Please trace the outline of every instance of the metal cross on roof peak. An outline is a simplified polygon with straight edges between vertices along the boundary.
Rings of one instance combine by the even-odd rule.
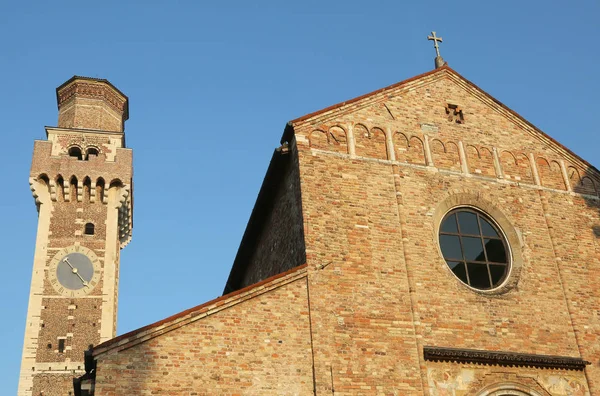
[[[436,52],[437,57],[440,57],[438,42],[442,42],[444,40],[440,37],[438,37],[437,38],[435,30],[430,33],[433,35],[429,36],[428,35],[428,40],[432,40],[434,41],[434,45]]]

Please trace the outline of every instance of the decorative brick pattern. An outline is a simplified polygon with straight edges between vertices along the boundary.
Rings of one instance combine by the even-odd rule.
[[[418,357],[425,345],[579,357],[596,363],[599,326],[592,311],[599,292],[582,292],[581,282],[599,289],[588,270],[598,267],[598,237],[591,238],[584,249],[571,245],[577,238],[553,236],[547,225],[555,219],[582,227],[574,213],[585,214],[588,224],[584,227],[591,237],[598,220],[597,198],[580,199],[567,193],[559,162],[562,155],[569,162],[576,160],[559,146],[539,143],[540,136],[483,101],[473,92],[465,91],[452,79],[440,78],[434,81],[421,81],[410,89],[386,92],[385,104],[395,114],[395,122],[364,110],[326,112],[295,124],[296,137],[319,125],[319,117],[342,126],[368,119],[372,125],[382,126],[384,130],[403,130],[394,134],[395,162],[361,161],[323,153],[325,161],[299,142],[303,202],[308,266],[330,263],[325,269],[316,273],[310,289],[312,318],[319,328],[313,333],[317,394],[363,394],[442,394],[450,388],[458,394],[475,394],[486,386],[486,381],[508,381],[495,373],[508,373],[542,382],[542,390],[554,395],[560,387],[592,393],[599,379],[595,363],[585,369],[588,376],[558,372],[547,375],[539,371],[513,368],[493,369],[461,364],[469,372],[452,380],[450,373],[458,364],[426,364]],[[522,241],[511,246],[522,253],[523,261],[514,287],[494,296],[472,291],[450,274],[438,251],[435,210],[449,196],[470,191],[506,215]],[[467,124],[441,124],[444,114],[435,113],[447,96],[457,98],[469,111]],[[419,140],[427,143],[410,157],[407,134],[416,140],[422,123],[439,124],[439,137]],[[561,266],[579,265],[581,259],[588,264],[576,286],[566,286]],[[442,156],[449,142],[457,142],[458,153],[451,162]],[[545,197],[552,197],[563,206],[553,217]],[[598,175],[592,170],[586,191],[594,192]],[[534,158],[553,158],[552,166],[530,161],[530,152]],[[463,175],[449,176],[440,171],[450,168],[458,170],[457,159]],[[565,250],[564,257],[556,257],[556,240]],[[399,360],[394,364],[384,361],[390,354]],[[318,184],[331,186],[329,191],[314,187]],[[575,316],[574,307],[588,307]],[[415,367],[433,367],[417,373]],[[588,341],[578,335],[584,330]],[[376,377],[385,370],[387,377]],[[402,352],[393,349],[402,344]],[[462,158],[460,146],[466,147]],[[411,113],[403,119],[402,112]]]
[[[565,190],[565,181],[562,174],[560,165],[558,161],[553,160],[549,162],[546,158],[538,157],[536,160],[537,167],[541,185],[547,187],[560,190]]]
[[[35,142],[30,175],[30,182],[40,215],[27,319],[18,395],[64,396],[73,391],[72,378],[84,373],[83,352],[88,348],[116,335],[116,321],[118,269],[118,255],[115,251],[128,242],[131,236],[132,199],[129,194],[132,181],[132,151],[124,147],[123,123],[127,117],[127,98],[105,80],[74,78],[57,89],[59,112],[59,128],[46,128],[48,140]],[[100,279],[86,295],[78,298],[61,296],[50,283],[48,274],[50,262],[57,253],[71,245],[78,245],[93,250],[98,259],[94,269],[100,273]],[[85,235],[84,229],[86,223],[94,223],[94,235]],[[59,340],[65,344],[59,349]]]
[[[356,124],[353,129],[353,134],[356,147],[355,152],[357,156],[367,157],[381,159],[387,159],[386,138],[386,134],[381,128],[375,127],[370,130],[365,126],[361,124]]]
[[[432,72],[290,122],[282,139],[297,156],[302,226],[307,264],[105,343],[93,350],[97,362],[96,395],[146,394],[349,395],[600,395],[600,238],[599,172],[446,66]],[[439,252],[438,233],[440,220],[449,209],[460,205],[474,206],[494,217],[510,243],[512,266],[508,282],[494,291],[474,291],[454,277]],[[490,356],[554,355],[592,363],[582,371],[554,368],[484,365],[469,361],[433,361],[424,359],[425,346],[488,351]],[[275,267],[281,251],[273,255],[261,253],[247,274],[247,281],[264,279]],[[264,251],[290,223],[266,220],[266,234],[260,236],[256,252]],[[447,103],[459,103],[464,122],[448,122]],[[282,206],[272,206],[277,213],[297,198],[274,191]]]
[[[57,98],[59,110],[58,126],[62,128],[88,129],[105,131],[124,132],[124,123],[128,117],[128,99],[106,80],[75,76],[57,89]]]
[[[444,143],[438,139],[432,139],[430,142],[430,147],[432,154],[432,159],[433,163],[437,168],[442,169],[451,170],[457,172],[461,172],[461,165],[459,148],[457,144],[451,141]]]

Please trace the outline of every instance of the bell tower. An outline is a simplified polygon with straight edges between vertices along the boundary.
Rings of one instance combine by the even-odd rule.
[[[73,378],[84,374],[84,350],[116,336],[120,251],[130,241],[132,228],[133,186],[132,150],[125,147],[124,123],[128,118],[128,98],[107,80],[75,76],[56,89],[58,108],[58,127],[46,127],[47,140],[35,140],[29,181],[38,211],[38,224],[18,392],[18,396],[41,395],[71,395],[73,390]]]

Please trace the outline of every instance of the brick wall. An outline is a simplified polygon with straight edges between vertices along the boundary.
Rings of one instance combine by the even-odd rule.
[[[354,102],[293,122],[284,139],[297,143],[298,162],[307,268],[306,283],[290,283],[166,333],[160,326],[177,326],[178,316],[98,350],[97,395],[182,392],[193,394],[312,394],[312,382],[317,395],[475,395],[486,392],[573,395],[600,393],[599,350],[600,205],[597,193],[600,179],[593,169],[451,71],[444,69]],[[493,217],[506,235],[512,252],[512,269],[508,281],[496,291],[481,292],[470,289],[451,273],[440,252],[437,232],[443,215],[458,204],[476,207]],[[424,361],[424,346],[451,347],[508,352],[568,356],[591,361],[584,372]],[[283,354],[259,347],[262,334],[282,331],[299,336],[293,349]],[[274,267],[248,267],[258,280]],[[257,239],[257,249],[272,246],[272,239]],[[284,252],[256,255],[272,262]],[[462,110],[458,120],[448,108]],[[300,363],[297,374],[287,368]],[[262,290],[261,283],[250,290]]]
[[[63,128],[73,128],[119,132],[124,132],[124,123],[128,117],[128,98],[106,80],[75,76],[57,88],[57,98],[59,110],[58,127]]]
[[[72,390],[73,385],[73,378],[75,374],[54,373],[52,374],[43,374],[37,375],[32,390],[32,395],[54,395],[66,396],[74,394]]]
[[[83,352],[90,345],[100,344],[102,326],[108,327],[114,337],[116,317],[111,317],[109,321],[102,321],[102,312],[108,304],[116,316],[117,293],[108,297],[105,292],[105,278],[107,246],[108,212],[118,210],[114,202],[110,202],[109,191],[125,184],[130,184],[132,175],[132,159],[131,150],[118,147],[123,135],[110,136],[78,131],[57,130],[49,128],[49,141],[35,141],[30,177],[34,180],[41,181],[48,197],[40,204],[50,208],[48,230],[40,230],[49,235],[45,245],[36,246],[36,251],[43,252],[44,265],[42,271],[34,271],[32,283],[40,284],[40,306],[31,306],[28,315],[28,326],[34,326],[31,336],[25,340],[27,354],[22,363],[22,375],[32,376],[31,389],[26,385],[20,388],[20,395],[39,394],[39,390],[44,390],[44,395],[67,395],[72,389],[72,378],[83,373]],[[93,251],[98,258],[94,271],[101,273],[92,291],[83,298],[61,296],[50,283],[48,266],[56,254],[61,254],[62,249],[77,244]],[[68,149],[75,146],[82,149],[83,159],[68,156]],[[85,235],[85,223],[93,223],[94,235]],[[98,155],[84,156],[90,146],[98,150]],[[116,237],[111,243],[118,251],[120,240]],[[64,349],[59,351],[59,341],[64,339]],[[31,351],[35,351],[34,356],[30,356]]]
[[[598,200],[585,199],[577,196],[562,197],[556,194],[541,192],[540,199],[544,207],[548,230],[555,253],[555,263],[558,275],[552,281],[562,283],[564,294],[563,298],[567,303],[568,312],[572,321],[578,346],[578,351],[585,359],[593,363],[586,371],[590,385],[590,390],[593,395],[600,393],[600,241],[600,235],[597,231],[599,223],[600,205]]]
[[[593,230],[598,224],[598,199],[569,195],[562,170],[573,166],[574,190],[597,194],[597,177],[555,145],[544,142],[488,100],[448,78],[432,78],[419,81],[405,90],[386,92],[369,104],[347,105],[348,112],[333,110],[296,124],[295,132],[299,147],[307,262],[314,275],[310,288],[317,389],[326,394],[335,388],[335,394],[443,394],[444,381],[452,385],[451,371],[459,365],[446,364],[431,372],[433,365],[422,360],[422,346],[438,346],[581,357],[594,363],[586,371],[591,392],[597,391],[600,324],[596,310],[600,293],[596,280],[600,261],[598,233]],[[510,224],[503,232],[512,234],[519,242],[510,247],[519,254],[519,271],[513,271],[512,285],[501,293],[478,293],[465,286],[449,271],[439,251],[436,231],[442,216],[435,210],[456,195],[473,197],[468,203],[484,210],[499,210]],[[545,380],[545,390],[569,384],[574,389],[586,389],[588,380],[580,373],[562,373]],[[461,391],[472,391],[494,372],[510,372],[534,379],[543,372],[501,368],[478,374]],[[458,103],[464,112],[464,123],[449,119],[445,110],[447,103]],[[583,174],[590,176],[587,188],[581,180]],[[388,138],[377,137],[385,130]]]
[[[222,307],[210,314],[180,327],[174,324],[159,330],[160,336],[119,352],[115,350],[99,356],[97,362],[96,395],[109,396],[146,394],[212,395],[270,394],[309,395],[312,390],[312,367],[305,277],[300,277],[265,293],[260,292],[221,301]]]

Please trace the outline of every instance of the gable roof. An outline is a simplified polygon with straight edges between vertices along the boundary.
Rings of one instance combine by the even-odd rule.
[[[95,357],[115,349],[119,350],[123,350],[181,327],[213,314],[221,310],[246,301],[251,298],[278,288],[284,285],[297,280],[306,276],[306,270],[307,264],[303,264],[290,270],[271,277],[257,283],[222,296],[202,304],[180,312],[164,319],[116,337],[104,342],[93,348],[93,356]]]
[[[357,97],[302,116],[288,122],[281,139],[281,143],[291,141],[296,127],[317,122],[322,118],[343,115],[355,111],[356,107],[362,107],[381,100],[394,91],[399,92],[412,86],[442,77],[449,77],[466,89],[476,95],[491,106],[522,127],[535,137],[547,144],[560,154],[569,157],[595,173],[600,178],[600,171],[595,167],[568,148],[538,128],[516,112],[508,107],[448,66],[447,64],[441,67],[388,86]]]

